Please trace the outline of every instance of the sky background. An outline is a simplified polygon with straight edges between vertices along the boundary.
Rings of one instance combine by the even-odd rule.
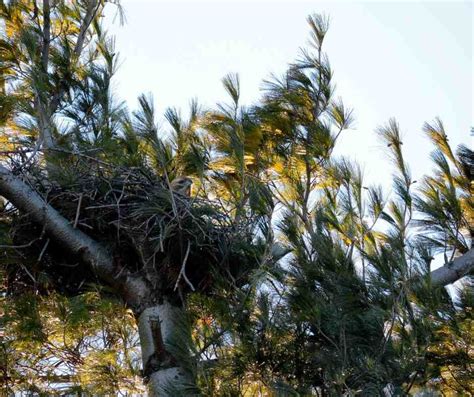
[[[324,44],[333,70],[336,92],[353,111],[356,118],[355,128],[344,133],[335,153],[357,159],[363,166],[367,181],[389,186],[391,169],[384,147],[377,140],[374,130],[394,116],[400,124],[406,156],[415,180],[430,171],[429,153],[433,149],[422,132],[422,124],[438,116],[442,119],[452,144],[473,144],[470,129],[473,124],[473,3],[460,1],[428,2],[280,1],[222,1],[204,2],[198,1],[122,0],[127,22],[120,27],[114,7],[109,7],[106,23],[110,33],[116,36],[116,47],[119,53],[120,65],[115,81],[116,92],[134,109],[137,105],[137,97],[142,93],[153,93],[159,115],[170,105],[187,110],[190,98],[197,98],[206,108],[227,99],[220,79],[229,72],[238,72],[241,80],[242,103],[249,105],[259,100],[263,80],[269,78],[271,73],[282,74],[289,63],[298,56],[299,48],[307,45],[310,32],[305,18],[312,13],[326,13],[332,21]]]

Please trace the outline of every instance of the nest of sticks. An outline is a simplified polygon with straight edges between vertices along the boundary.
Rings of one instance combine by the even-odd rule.
[[[217,286],[226,283],[241,286],[247,282],[249,273],[257,266],[260,249],[244,224],[236,225],[223,207],[211,201],[186,196],[172,191],[167,180],[142,167],[118,167],[89,158],[75,157],[69,165],[49,172],[49,178],[42,167],[30,165],[27,170],[12,165],[13,171],[21,176],[53,207],[75,227],[105,246],[113,256],[116,266],[133,272],[141,272],[152,284],[159,295],[182,294],[193,290],[211,294]],[[3,261],[6,265],[9,294],[19,293],[27,288],[46,293],[52,289],[71,295],[96,287],[100,283],[90,269],[70,255],[67,250],[45,233],[43,226],[34,222],[29,215],[18,213],[13,206],[6,204],[0,211],[0,220],[8,224],[10,249],[5,250]]]

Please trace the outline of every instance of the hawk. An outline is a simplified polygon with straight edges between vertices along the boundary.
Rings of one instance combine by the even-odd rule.
[[[175,192],[189,197],[191,193],[191,189],[192,181],[190,178],[186,177],[177,177],[170,183],[171,189]]]

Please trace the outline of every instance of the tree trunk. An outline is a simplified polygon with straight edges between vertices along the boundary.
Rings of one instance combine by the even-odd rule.
[[[183,310],[164,299],[162,303],[145,309],[138,318],[138,327],[142,354],[143,368],[143,375],[148,385],[149,395],[155,397],[193,396],[198,395],[193,378],[188,344],[189,327],[184,318]]]

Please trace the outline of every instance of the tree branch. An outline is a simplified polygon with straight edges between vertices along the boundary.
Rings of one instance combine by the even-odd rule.
[[[79,59],[83,49],[85,40],[89,27],[97,13],[101,4],[98,0],[89,0],[86,13],[79,29],[77,40],[74,49],[75,62]],[[52,113],[54,113],[59,105],[60,101],[64,94],[65,90],[63,86],[53,97],[51,100],[51,104],[50,108]]]
[[[86,14],[82,23],[80,29],[74,50],[74,54],[79,57],[82,51],[87,31],[99,8],[101,4],[96,0],[89,0]]]
[[[40,137],[36,145],[38,149],[43,143],[46,148],[53,147],[53,141],[50,120],[50,114],[47,102],[43,100],[42,96],[36,88],[36,93],[35,106],[38,113],[40,130]],[[49,0],[43,0],[43,22],[42,37],[41,60],[42,73],[45,81],[48,81],[48,64],[50,52],[51,32],[51,12]]]
[[[90,266],[92,270],[100,279],[113,287],[136,312],[142,311],[150,294],[150,288],[146,280],[138,276],[133,276],[125,269],[115,266],[112,256],[103,246],[80,230],[74,228],[72,224],[50,205],[34,190],[18,177],[14,175],[4,166],[0,165],[0,195],[6,198],[19,210],[30,215],[34,221],[42,225],[46,233],[67,248],[72,256],[76,257],[86,264]]]
[[[43,41],[41,57],[42,61],[43,71],[47,74],[48,63],[50,43],[51,38],[50,37],[51,31],[50,6],[49,0],[43,0],[43,38],[42,36]]]
[[[437,269],[432,271],[430,275],[432,284],[440,286],[445,286],[453,283],[465,276],[474,271],[474,248],[471,248],[468,252],[461,256],[456,258],[451,262]]]

